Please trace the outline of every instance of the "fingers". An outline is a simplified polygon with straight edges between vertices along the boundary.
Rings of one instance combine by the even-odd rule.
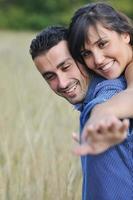
[[[128,119],[125,119],[122,121],[122,125],[120,129],[121,132],[127,131],[129,127],[129,120]]]
[[[89,145],[89,141],[88,143],[84,143],[80,144],[80,139],[79,134],[75,133],[72,133],[72,137],[74,141],[78,143],[77,147],[76,145],[74,149],[73,148],[73,153],[78,156],[87,155],[88,153],[92,154],[92,149]]]
[[[75,147],[73,151],[75,154],[80,156],[88,154],[97,154],[105,151],[111,147],[115,145],[120,144],[127,136],[129,125],[129,120],[125,119],[122,121],[114,117],[115,118],[111,118],[111,120],[107,122],[108,121],[101,121],[94,126],[95,125],[90,124],[86,124],[81,135],[81,141],[76,133],[73,133],[73,138],[76,142],[80,143]]]
[[[93,132],[94,134],[95,129],[93,125],[92,124],[90,125],[87,124],[84,128],[82,134],[81,138],[82,142],[85,142],[88,138],[88,136],[92,134]]]
[[[119,133],[117,134],[124,134],[125,130],[127,133],[127,131],[129,127],[129,120],[127,119],[125,119],[122,121],[116,118],[113,118],[112,120],[105,125],[104,123],[104,126],[99,124],[99,128],[103,135],[104,134],[107,132],[110,132],[111,134],[115,133],[115,134]]]
[[[121,127],[121,123],[120,120],[114,120],[109,123],[111,124],[108,124],[108,130],[113,133],[114,131],[114,133]]]
[[[100,135],[105,134],[106,134],[107,130],[108,132],[108,128],[107,124],[103,123],[105,122],[100,122],[98,126],[96,128],[97,133],[102,134]]]
[[[72,136],[73,140],[78,143],[80,143],[80,139],[78,134],[74,132],[73,131]]]
[[[129,124],[129,120],[128,119],[124,119],[120,128],[119,131],[121,134],[123,138],[123,140],[126,139],[128,132]]]
[[[90,146],[86,143],[84,143],[84,144],[76,146],[73,151],[75,155],[79,156],[83,156],[89,154],[93,154],[93,150],[91,146]]]

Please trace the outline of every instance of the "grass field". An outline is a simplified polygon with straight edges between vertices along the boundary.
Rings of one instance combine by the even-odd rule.
[[[0,200],[81,200],[81,178],[80,159],[74,156],[71,151],[73,144],[71,134],[74,130],[78,130],[78,113],[67,102],[53,94],[49,89],[47,85],[37,71],[33,64],[29,54],[29,45],[34,33],[0,31],[0,92],[1,96],[0,101]]]

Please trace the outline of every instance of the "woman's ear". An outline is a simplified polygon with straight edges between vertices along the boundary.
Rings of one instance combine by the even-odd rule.
[[[130,37],[129,33],[122,33],[122,38],[125,43],[129,44],[130,42]]]

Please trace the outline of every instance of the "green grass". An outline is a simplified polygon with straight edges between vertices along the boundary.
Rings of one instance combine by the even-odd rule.
[[[54,95],[38,72],[33,64],[28,51],[31,40],[35,34],[33,33],[20,32],[0,31],[0,92],[1,96],[0,101],[0,200],[72,200],[77,200],[81,199],[81,177],[80,160],[72,154],[71,150],[73,145],[71,134],[74,130],[78,130],[78,113],[64,100]]]

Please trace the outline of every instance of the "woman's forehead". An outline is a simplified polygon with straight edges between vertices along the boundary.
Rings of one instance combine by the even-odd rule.
[[[110,34],[111,34],[112,31],[106,28],[101,24],[98,24],[94,26],[93,25],[89,26],[89,27],[86,34],[85,40],[89,42],[96,40],[100,38],[104,38],[108,36]]]

